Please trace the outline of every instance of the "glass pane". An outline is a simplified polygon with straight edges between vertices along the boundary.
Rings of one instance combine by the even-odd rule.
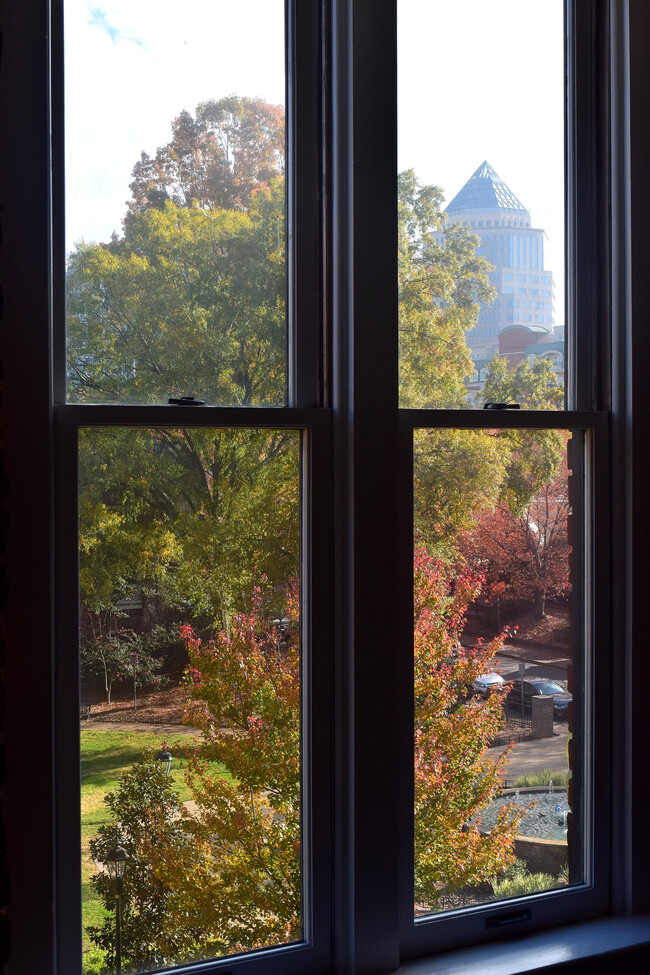
[[[243,0],[237,3],[163,0],[110,0],[101,6],[88,0],[65,0],[66,211],[68,399],[73,402],[162,403],[170,397],[194,396],[218,405],[284,405],[286,395],[284,116],[285,81],[284,0]]]
[[[299,941],[302,937],[301,795],[300,432],[279,430],[82,428],[79,435],[81,740],[82,883],[84,972],[115,971],[118,942],[123,973],[138,972]],[[119,846],[127,853],[124,880],[110,877],[112,853]]]
[[[518,403],[523,407],[554,409],[563,407],[565,363],[564,279],[564,0],[491,0],[458,0],[454,3],[398,0],[400,397],[402,407],[434,408],[481,407],[486,402]]]
[[[585,880],[583,811],[585,790],[581,759],[585,738],[581,720],[585,633],[579,566],[582,560],[579,471],[569,466],[568,457],[576,458],[581,436],[558,430],[434,430],[415,431],[414,633],[415,709],[415,916],[420,917],[579,883]]]

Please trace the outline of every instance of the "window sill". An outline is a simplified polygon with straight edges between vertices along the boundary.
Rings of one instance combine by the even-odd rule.
[[[627,953],[633,953],[634,960],[642,954],[650,959],[650,915],[629,918],[605,918],[537,933],[509,941],[489,944],[446,953],[430,958],[404,962],[397,975],[506,975],[530,975],[534,973],[558,970],[595,973],[600,971],[599,961],[603,964],[602,972],[610,972],[613,959],[604,956],[620,955],[623,962]],[[640,970],[635,964],[631,970]]]

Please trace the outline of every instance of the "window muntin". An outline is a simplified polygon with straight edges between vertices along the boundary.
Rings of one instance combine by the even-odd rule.
[[[169,397],[193,396],[220,405],[282,405],[286,402],[287,362],[285,226],[285,21],[283,0],[239,4],[188,2],[179,23],[176,6],[168,0],[154,7],[144,0],[132,4],[114,0],[104,9],[83,0],[65,0],[67,311],[67,398],[72,402],[166,403]],[[88,84],[88,78],[111,78],[110,85]],[[214,42],[221,37],[220,55],[215,61]]]

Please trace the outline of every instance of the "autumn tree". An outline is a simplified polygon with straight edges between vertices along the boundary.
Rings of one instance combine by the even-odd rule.
[[[483,701],[471,696],[471,681],[494,667],[494,657],[502,645],[505,633],[486,643],[479,641],[473,649],[466,650],[459,644],[468,605],[480,592],[481,577],[465,572],[453,578],[444,563],[417,549],[414,564],[415,773],[415,900],[433,910],[443,893],[474,886],[502,873],[514,861],[513,842],[520,814],[504,806],[493,829],[485,836],[479,831],[481,812],[498,795],[508,752],[504,751],[497,759],[486,756],[490,740],[503,724],[502,696],[507,690],[498,690]]]
[[[170,919],[176,904],[183,906],[202,929],[202,944],[215,954],[235,952],[300,938],[301,925],[300,772],[300,654],[296,600],[289,599],[290,636],[286,648],[278,649],[275,631],[263,617],[260,589],[256,590],[252,613],[237,615],[229,632],[223,631],[204,644],[188,625],[184,630],[190,661],[191,698],[187,717],[202,730],[203,750],[188,766],[187,783],[197,806],[191,815],[182,814],[183,842],[163,824],[149,851],[154,874],[171,893],[166,903]],[[415,655],[416,897],[433,909],[443,892],[477,884],[502,873],[512,861],[512,842],[518,818],[509,808],[502,812],[495,828],[485,837],[477,829],[481,811],[496,796],[507,755],[488,759],[485,748],[503,720],[499,692],[486,701],[471,696],[471,681],[490,666],[504,636],[465,652],[458,647],[467,604],[478,592],[479,580],[467,573],[453,580],[444,565],[419,550],[415,560]],[[223,763],[231,777],[217,774],[208,767],[207,759]]]
[[[223,631],[204,644],[189,626],[183,628],[190,661],[188,672],[191,696],[186,717],[202,730],[202,753],[189,762],[186,779],[196,806],[191,815],[182,815],[183,838],[179,841],[177,830],[162,827],[149,850],[153,871],[172,893],[167,903],[168,917],[175,922],[175,909],[188,910],[201,931],[201,950],[208,956],[242,951],[301,938],[300,751],[300,649],[297,599],[290,594],[286,614],[291,621],[285,646],[278,649],[275,630],[263,613],[263,589],[257,587],[251,612],[234,616],[229,632]],[[231,776],[212,771],[207,760],[223,764]]]
[[[506,600],[524,599],[533,603],[539,616],[544,616],[547,599],[555,597],[566,597],[571,590],[570,573],[570,557],[571,548],[568,537],[568,520],[570,515],[568,477],[565,447],[559,472],[550,483],[544,485],[522,510],[515,513],[506,504],[499,504],[493,510],[484,512],[473,529],[461,538],[460,549],[470,565],[479,566],[487,578],[487,591],[493,590]]]
[[[271,105],[260,99],[231,95],[218,100],[208,100],[199,104],[194,117],[185,110],[172,122],[172,137],[169,143],[159,148],[153,158],[144,152],[133,170],[132,199],[127,217],[127,225],[134,213],[152,207],[162,208],[168,200],[185,207],[196,204],[205,210],[221,209],[248,211],[258,190],[268,192],[274,180],[284,178],[285,138],[284,111],[282,107]]]

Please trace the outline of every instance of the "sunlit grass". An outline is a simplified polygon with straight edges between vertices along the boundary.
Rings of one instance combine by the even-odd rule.
[[[111,822],[111,814],[103,798],[117,788],[122,773],[141,760],[143,752],[147,749],[159,750],[165,740],[174,757],[169,779],[182,802],[192,798],[184,779],[184,772],[189,760],[179,754],[179,749],[187,746],[200,748],[200,739],[186,732],[166,737],[161,733],[137,730],[109,729],[81,726],[81,853],[84,974],[89,975],[100,970],[102,952],[91,944],[86,930],[89,925],[101,925],[107,913],[92,886],[91,878],[98,871],[90,855],[90,840],[97,834],[99,827]],[[224,775],[228,775],[224,767],[214,766]]]
[[[554,788],[568,788],[569,770],[566,769],[554,771],[546,769],[539,772],[531,772],[525,773],[516,778],[514,783],[514,787],[519,788],[528,788],[549,786],[552,780]]]

